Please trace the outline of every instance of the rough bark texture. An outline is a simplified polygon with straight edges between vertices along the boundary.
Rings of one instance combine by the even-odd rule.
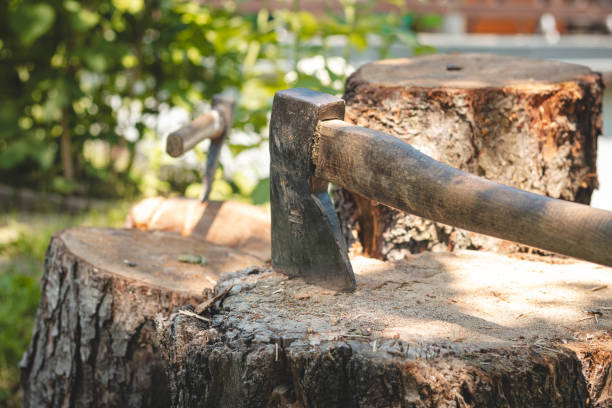
[[[346,121],[383,131],[402,139],[433,158],[460,169],[506,184],[533,192],[587,204],[596,185],[596,141],[601,132],[601,101],[603,86],[600,75],[592,72],[586,67],[556,62],[474,54],[456,54],[374,62],[362,67],[347,80],[344,98],[347,104]],[[407,254],[428,250],[441,251],[465,248],[515,251],[520,248],[510,243],[471,233],[392,210],[342,190],[337,190],[335,196],[337,208],[348,244],[368,255],[385,259],[400,259]]]
[[[359,289],[353,294],[338,293],[288,278],[264,268],[250,268],[222,277],[214,291],[227,293],[202,313],[208,321],[177,313],[157,321],[159,341],[168,361],[172,407],[578,407],[611,407],[609,375],[612,355],[612,317],[610,313],[610,289],[600,284],[610,278],[612,269],[585,263],[562,261],[558,264],[521,260],[484,252],[461,251],[455,254],[422,254],[397,263],[386,263],[364,258],[353,259]]]
[[[158,313],[168,315],[178,306],[201,302],[205,297],[204,291],[213,286],[220,273],[259,263],[258,259],[240,252],[163,232],[147,233],[136,230],[118,230],[95,228],[75,228],[56,234],[53,238],[47,253],[43,278],[41,299],[31,344],[21,363],[26,407],[168,407],[169,391],[164,362],[153,340],[154,318]],[[178,262],[177,257],[185,253],[203,254],[208,260],[207,265],[195,265]]]

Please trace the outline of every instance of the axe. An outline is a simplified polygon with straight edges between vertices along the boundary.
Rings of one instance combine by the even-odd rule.
[[[612,212],[535,194],[497,183],[463,172],[430,158],[399,139],[384,133],[344,122],[344,101],[330,95],[302,88],[278,91],[274,97],[270,126],[270,178],[272,266],[277,271],[337,290],[352,291],[356,285],[346,246],[328,190],[329,182],[388,206],[442,223],[605,265],[612,266]]]
[[[202,202],[206,202],[210,193],[218,162],[220,151],[223,144],[228,135],[233,123],[234,102],[233,98],[221,95],[214,95],[212,99],[211,110],[195,119],[187,125],[168,135],[166,143],[166,150],[169,155],[173,157],[179,157],[195,146],[196,144],[205,139],[211,139],[211,143],[207,155],[207,161],[202,181],[202,187],[199,199]]]

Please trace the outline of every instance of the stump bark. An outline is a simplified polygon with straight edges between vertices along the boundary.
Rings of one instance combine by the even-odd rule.
[[[601,102],[603,87],[600,75],[582,66],[557,62],[478,54],[452,54],[416,58],[379,61],[363,66],[347,80],[344,97],[346,101],[346,120],[355,124],[383,131],[402,139],[433,158],[455,167],[501,183],[544,195],[588,204],[593,190],[597,187],[596,164],[597,137],[601,134]],[[511,243],[461,230],[395,211],[342,189],[335,191],[334,197],[345,236],[355,252],[383,259],[400,259],[409,254],[426,250],[443,251],[458,249],[484,249],[500,251],[517,251],[525,248]]]
[[[242,252],[165,232],[146,233],[138,230],[118,230],[99,228],[73,228],[57,234],[52,238],[46,257],[40,304],[31,343],[21,363],[25,407],[167,407],[170,401],[166,365],[154,340],[154,319],[157,314],[169,315],[176,307],[203,301],[221,273],[260,263],[260,259]],[[183,254],[204,255],[206,264],[188,264],[177,260]]]
[[[462,251],[454,253],[425,253],[392,264],[361,257],[352,259],[359,287],[354,294],[338,293],[289,278],[262,267],[250,268],[221,278],[215,292],[227,294],[202,312],[204,319],[180,313],[158,321],[159,342],[167,358],[172,407],[593,407],[612,407],[612,389],[608,379],[612,364],[612,290],[607,285],[612,275],[612,269],[582,262],[557,260],[557,264],[524,260],[486,252]]]

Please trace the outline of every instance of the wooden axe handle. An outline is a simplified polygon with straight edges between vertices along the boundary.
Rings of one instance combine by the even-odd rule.
[[[442,223],[605,265],[612,266],[612,212],[594,208],[584,205],[542,196],[504,185],[461,171],[434,160],[397,138],[375,130],[352,125],[339,120],[320,121],[312,151],[316,177],[323,179],[385,205]]]
[[[215,109],[211,109],[211,111],[201,115],[185,126],[174,132],[168,135],[166,143],[166,150],[169,155],[173,157],[178,157],[182,155],[192,148],[201,141],[208,138],[213,140],[222,136],[225,130],[225,121],[222,113]]]

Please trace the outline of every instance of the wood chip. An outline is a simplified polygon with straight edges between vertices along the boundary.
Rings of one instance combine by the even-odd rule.
[[[179,310],[179,314],[195,318],[206,322],[210,322],[210,319],[204,317],[190,311],[186,310]]]
[[[130,267],[136,267],[137,265],[136,263],[128,260],[123,260],[123,263]]]
[[[414,281],[399,282],[399,281],[388,280],[380,283],[371,287],[372,290],[377,290],[388,284],[395,284],[399,285],[397,289],[403,288],[403,287],[412,283],[414,283]]]
[[[195,307],[195,313],[199,315],[205,314],[207,312],[214,306],[216,302],[220,302],[218,306],[221,307],[222,302],[232,289],[233,285],[228,286],[222,293],[206,301],[201,303]]]
[[[604,289],[608,287],[608,285],[603,284],[605,285],[601,285],[591,289],[592,292],[594,292]]]
[[[553,352],[558,354],[562,352],[561,351],[553,349],[549,347],[544,346],[539,344],[535,344],[536,347]]]
[[[370,336],[365,335],[355,334],[341,334],[342,337],[355,338],[367,338]]]

